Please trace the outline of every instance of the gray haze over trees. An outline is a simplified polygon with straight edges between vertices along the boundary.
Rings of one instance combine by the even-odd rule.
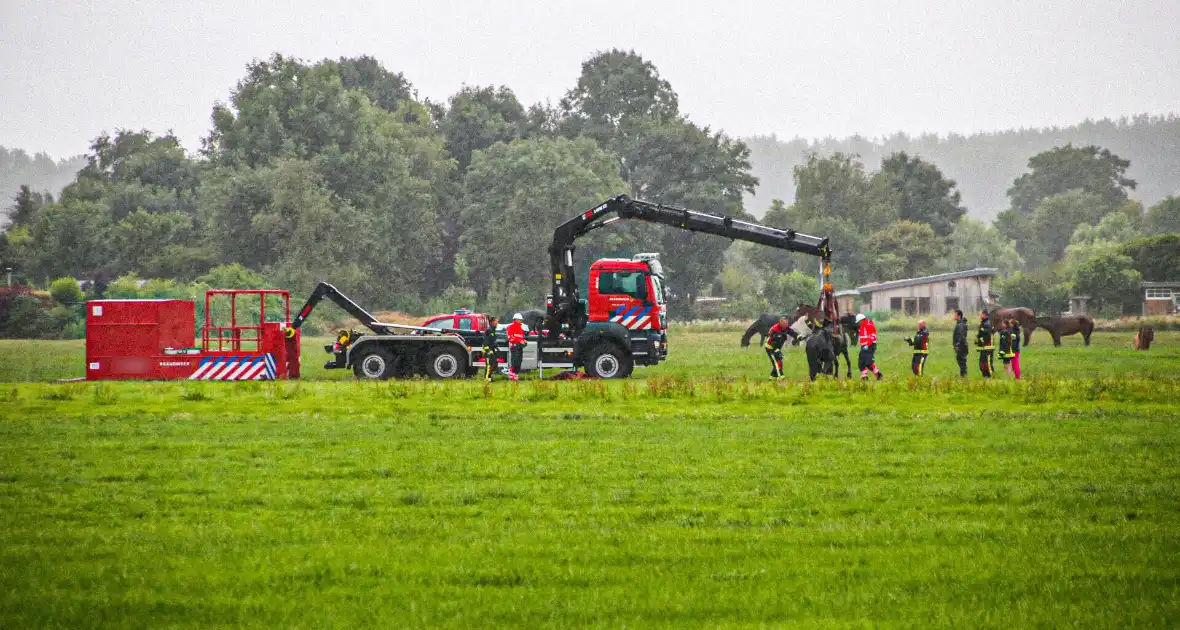
[[[784,140],[771,136],[757,136],[745,139],[751,150],[752,172],[761,180],[755,197],[746,199],[747,207],[758,217],[768,209],[772,199],[794,201],[793,168],[804,163],[810,153],[828,154],[836,152],[860,155],[867,164],[878,164],[886,155],[901,151],[920,156],[937,164],[946,175],[957,183],[964,204],[972,217],[991,221],[1008,203],[1006,193],[1013,180],[1024,171],[1030,155],[1071,143],[1076,146],[1097,145],[1108,149],[1132,162],[1127,174],[1139,183],[1130,197],[1151,205],[1170,195],[1180,195],[1180,115],[1151,116],[1146,114],[1120,119],[1087,120],[1078,124],[1054,128],[998,130],[985,133],[913,136],[901,133],[875,139],[858,136],[839,139],[809,140],[799,138]]]

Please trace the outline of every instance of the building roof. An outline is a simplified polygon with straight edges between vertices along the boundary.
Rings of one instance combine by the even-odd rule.
[[[860,291],[856,289],[848,289],[846,290],[837,291],[834,293],[834,297],[859,296]]]
[[[886,290],[905,287],[944,282],[952,280],[976,277],[992,277],[998,274],[998,268],[977,268],[975,269],[946,273],[929,276],[862,285],[856,289],[862,293]]]
[[[1180,288],[1180,280],[1175,281],[1145,281],[1141,283],[1141,289],[1156,288]]]

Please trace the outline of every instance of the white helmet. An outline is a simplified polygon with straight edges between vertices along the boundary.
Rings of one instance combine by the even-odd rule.
[[[514,314],[512,319],[515,321],[521,321],[524,319],[523,318],[522,314],[518,312]]]
[[[856,323],[858,323],[866,319],[865,315],[861,314],[858,314],[855,319]]]

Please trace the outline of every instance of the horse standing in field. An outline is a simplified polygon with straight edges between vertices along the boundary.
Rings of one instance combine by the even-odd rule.
[[[1086,346],[1090,346],[1090,337],[1094,328],[1094,321],[1091,317],[1083,315],[1076,316],[1055,316],[1047,318],[1039,318],[1035,320],[1037,326],[1046,330],[1052,335],[1054,346],[1061,346],[1061,337],[1080,333],[1083,337]]]
[[[992,324],[992,328],[993,332],[998,332],[999,321],[1005,321],[1013,319],[1017,320],[1023,330],[1023,345],[1028,345],[1030,341],[1032,332],[1038,325],[1035,310],[1025,307],[1014,307],[1012,308],[1003,308],[995,310],[989,312],[989,320]]]
[[[764,344],[769,332],[770,327],[774,325],[781,316],[767,313],[763,313],[749,326],[743,335],[741,341],[741,347],[748,347],[753,336],[760,335],[760,346]]]
[[[1134,338],[1133,343],[1134,349],[1145,351],[1149,350],[1150,346],[1154,339],[1154,329],[1150,326],[1141,326]]]

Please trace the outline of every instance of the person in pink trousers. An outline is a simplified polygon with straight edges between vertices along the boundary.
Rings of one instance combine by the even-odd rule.
[[[1009,320],[1009,329],[1011,333],[1011,343],[1010,352],[1012,357],[1011,362],[1011,367],[1015,380],[1021,379],[1020,361],[1021,343],[1021,331],[1019,323],[1016,319]]]

